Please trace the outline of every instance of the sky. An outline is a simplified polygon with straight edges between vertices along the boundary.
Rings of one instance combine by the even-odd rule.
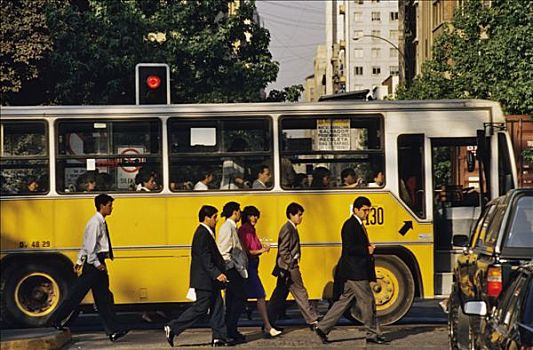
[[[303,84],[305,78],[313,73],[313,62],[317,46],[325,44],[325,1],[317,1],[256,0],[256,6],[264,27],[270,31],[271,40],[269,48],[274,60],[280,62],[280,68],[277,80],[267,86],[267,92],[273,89],[281,90],[285,87],[296,84]]]

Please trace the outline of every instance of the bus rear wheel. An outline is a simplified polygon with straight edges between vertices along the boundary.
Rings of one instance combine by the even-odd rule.
[[[37,327],[45,325],[49,317],[57,308],[60,302],[65,298],[68,287],[68,280],[63,276],[69,276],[56,266],[40,265],[28,265],[23,267],[18,266],[6,272],[4,288],[2,292],[3,296],[2,305],[5,312],[5,316],[8,322],[18,324],[34,327]]]
[[[375,262],[376,276],[377,278],[375,283],[370,283],[375,297],[377,314],[379,320],[382,325],[392,324],[402,318],[408,311],[413,303],[415,291],[415,286],[413,277],[409,268],[400,258],[390,255],[377,255]]]

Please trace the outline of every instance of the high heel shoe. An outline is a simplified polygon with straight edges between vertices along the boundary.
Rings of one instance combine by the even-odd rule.
[[[266,338],[273,338],[278,336],[282,334],[282,332],[272,327],[269,331],[266,331],[265,329],[264,333]]]

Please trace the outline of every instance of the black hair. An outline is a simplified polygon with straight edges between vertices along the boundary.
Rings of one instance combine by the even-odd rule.
[[[97,210],[98,211],[99,211],[101,206],[103,205],[107,205],[109,203],[114,201],[114,198],[106,194],[100,194],[95,197],[95,206]]]
[[[374,178],[376,178],[379,174],[380,173],[384,174],[383,173],[382,170],[376,170],[372,172],[373,179]]]
[[[222,210],[222,212],[221,216],[227,218],[231,217],[234,211],[239,211],[240,209],[240,204],[232,201],[225,204]]]
[[[330,175],[330,171],[325,167],[319,166],[313,171],[313,178],[311,183],[311,187],[316,188],[323,188],[324,186],[323,182],[323,178]]]
[[[355,199],[353,204],[353,208],[357,208],[358,210],[365,206],[371,207],[371,202],[368,198],[363,196],[360,196]]]
[[[145,183],[149,181],[151,177],[154,177],[155,179],[155,174],[153,171],[145,170],[141,169],[135,177],[135,183],[137,184],[141,184]]]
[[[347,169],[343,169],[341,173],[341,179],[343,179],[343,181],[346,177],[351,176],[355,178],[356,176],[356,174],[353,168],[345,168]]]
[[[244,224],[249,222],[249,217],[252,216],[257,216],[259,219],[260,215],[260,211],[254,206],[247,206],[242,210],[241,219],[241,223]]]
[[[257,176],[261,174],[266,170],[264,169],[270,169],[268,165],[262,165],[258,167],[256,173]]]
[[[199,222],[204,222],[205,217],[211,217],[215,214],[218,213],[218,209],[215,208],[215,207],[208,205],[203,205],[200,209],[199,213],[198,214]]]
[[[200,173],[199,171],[200,177],[200,181],[202,181],[209,177],[209,176],[214,174],[214,172],[211,168],[207,167],[203,167],[201,168],[200,169]]]
[[[304,209],[300,204],[293,202],[289,204],[286,209],[286,216],[289,220],[290,219],[290,215],[295,215],[299,212],[303,213],[304,211]]]

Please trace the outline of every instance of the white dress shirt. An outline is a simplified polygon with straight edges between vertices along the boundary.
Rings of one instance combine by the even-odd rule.
[[[105,218],[98,212],[96,212],[87,223],[84,230],[82,246],[78,255],[77,264],[82,265],[84,258],[87,258],[86,262],[95,266],[96,267],[100,266],[101,264],[97,257],[97,253],[109,252],[109,243],[106,230]]]
[[[195,191],[204,191],[209,190],[208,186],[202,182],[200,181],[198,181],[195,185],[193,189]]]
[[[243,278],[247,278],[248,274],[246,269],[248,264],[247,255],[244,251],[238,236],[236,224],[233,220],[228,218],[220,228],[217,243],[218,248],[226,264],[226,269],[235,268]]]

